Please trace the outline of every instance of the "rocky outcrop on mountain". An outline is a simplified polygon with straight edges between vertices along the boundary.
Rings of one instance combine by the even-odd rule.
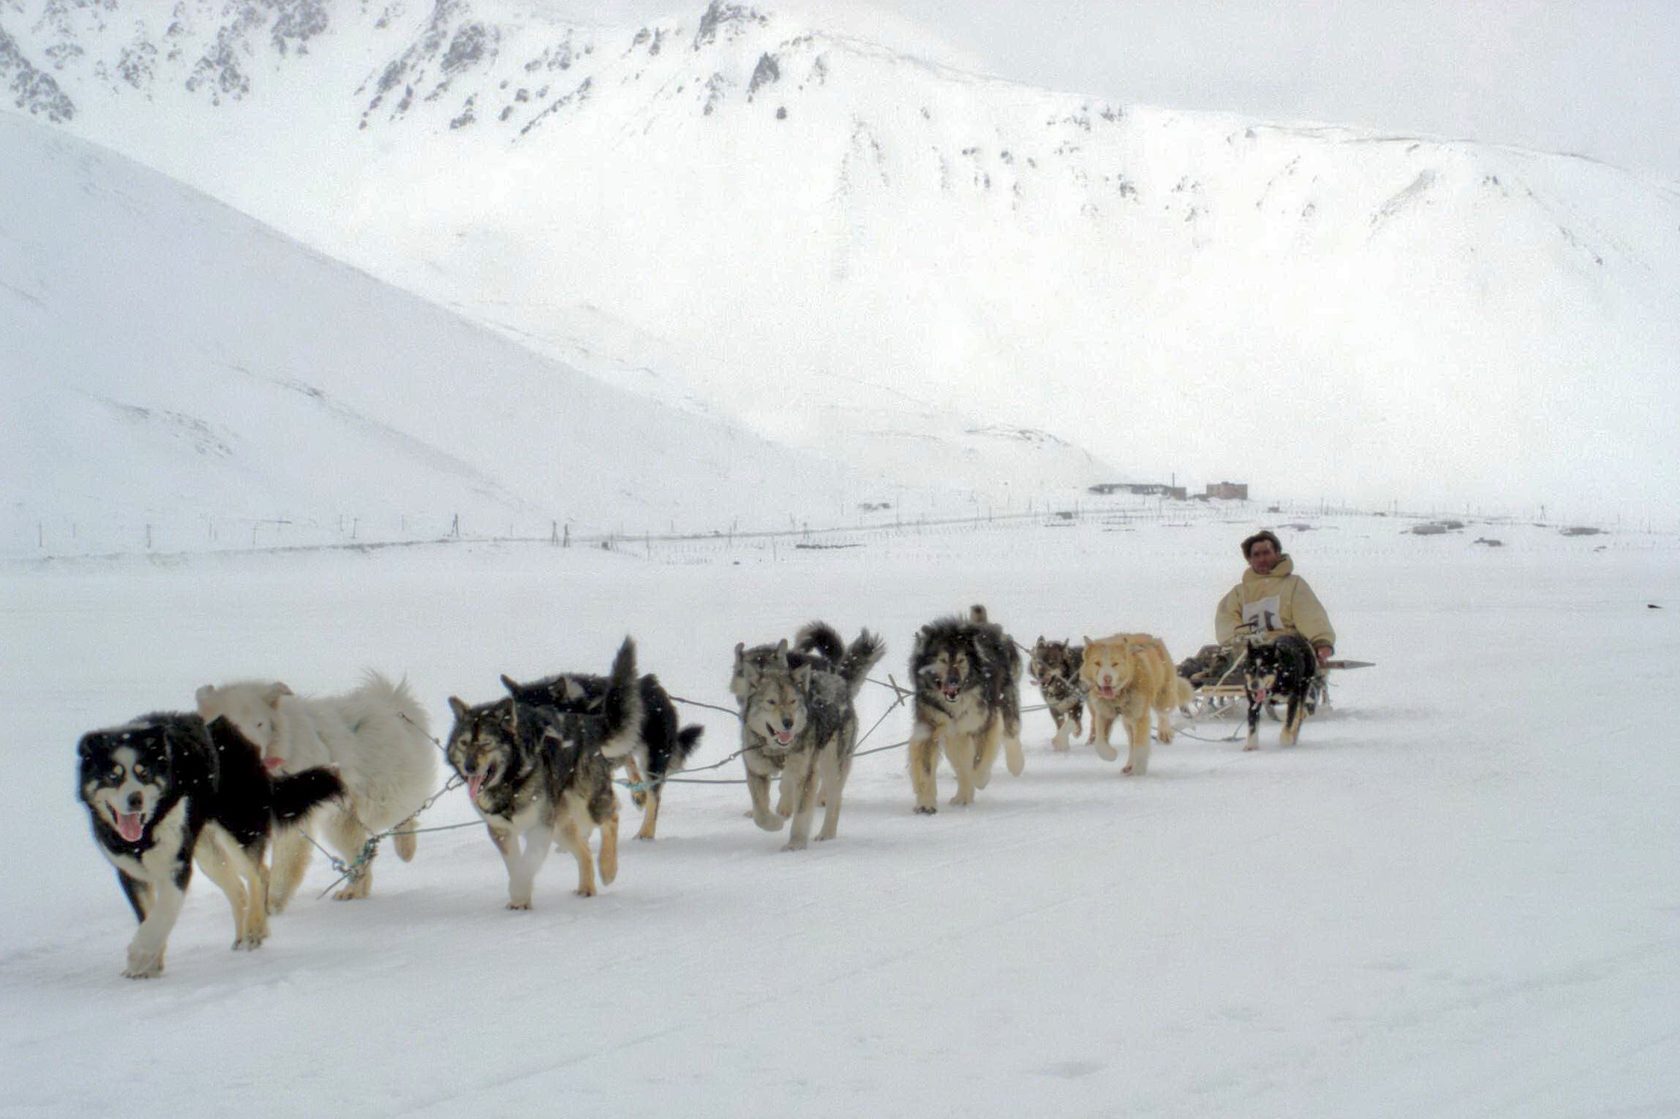
[[[0,83],[11,95],[14,107],[30,114],[41,116],[55,123],[67,122],[76,115],[76,107],[51,76],[38,68],[24,55],[15,39],[0,26]]]

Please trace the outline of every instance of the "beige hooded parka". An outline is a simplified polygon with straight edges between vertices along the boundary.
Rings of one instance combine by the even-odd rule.
[[[1216,609],[1215,627],[1217,640],[1222,644],[1230,640],[1245,619],[1257,619],[1259,631],[1281,631],[1297,633],[1314,646],[1334,648],[1335,636],[1325,610],[1306,581],[1294,574],[1292,558],[1286,554],[1282,556],[1269,574],[1262,576],[1250,569],[1244,571],[1241,582],[1222,598]]]

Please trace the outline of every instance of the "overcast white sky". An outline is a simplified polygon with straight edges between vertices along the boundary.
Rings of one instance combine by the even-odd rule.
[[[751,0],[763,10],[798,9],[864,29],[870,24],[888,41],[915,39],[902,21],[921,25],[951,46],[945,56],[966,67],[1045,87],[1098,95],[1115,102],[1233,111],[1263,119],[1324,121],[1578,153],[1680,183],[1680,0],[986,0],[870,0],[871,16],[863,0]],[[548,0],[548,6],[613,24],[661,13],[696,18],[706,0]]]

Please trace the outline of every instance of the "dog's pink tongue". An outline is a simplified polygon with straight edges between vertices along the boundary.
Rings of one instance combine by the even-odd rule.
[[[285,764],[281,758],[270,755],[264,758],[263,763],[266,769],[271,773],[279,771]]]
[[[138,814],[115,813],[118,832],[125,841],[132,842],[138,841],[141,837],[143,829],[142,817]]]
[[[468,780],[469,797],[476,800],[484,779],[482,775],[478,774],[473,774]]]

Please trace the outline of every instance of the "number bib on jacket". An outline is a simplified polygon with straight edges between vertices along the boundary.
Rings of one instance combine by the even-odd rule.
[[[1281,617],[1280,596],[1273,595],[1243,604],[1242,616],[1245,624],[1253,625],[1256,632],[1272,632],[1284,629]]]

